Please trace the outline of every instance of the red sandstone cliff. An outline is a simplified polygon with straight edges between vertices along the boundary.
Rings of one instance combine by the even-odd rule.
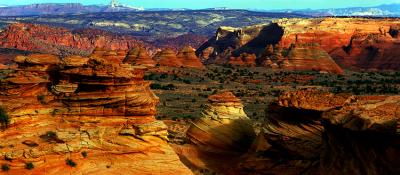
[[[3,32],[0,33],[0,47],[7,48],[11,48],[28,51],[46,53],[58,55],[69,55],[73,54],[86,55],[90,53],[95,47],[103,48],[109,50],[128,50],[133,47],[138,46],[144,46],[144,43],[129,36],[120,36],[112,34],[111,33],[93,29],[86,29],[73,31],[63,28],[55,27],[51,27],[44,25],[18,23],[9,25]]]

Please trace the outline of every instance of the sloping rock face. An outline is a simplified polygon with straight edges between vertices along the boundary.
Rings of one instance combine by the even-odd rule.
[[[280,64],[280,67],[286,70],[299,70],[297,71],[306,70],[320,71],[332,73],[343,74],[343,70],[338,66],[328,53],[323,50],[318,44],[312,43],[310,44],[302,44],[294,45],[288,50],[288,54],[286,62],[285,61],[281,62],[277,61],[277,64]]]
[[[195,49],[189,46],[185,46],[187,47],[184,47],[178,52],[177,57],[182,63],[184,67],[192,68],[203,69],[205,68],[201,61],[200,60],[195,54]]]
[[[178,157],[167,143],[167,127],[160,121],[155,120],[156,106],[158,99],[149,88],[150,83],[143,80],[144,70],[125,64],[116,64],[100,58],[80,58],[75,56],[62,59],[54,56],[44,54],[17,57],[18,68],[8,75],[1,83],[0,105],[4,108],[11,120],[6,123],[2,122],[0,134],[1,143],[0,156],[6,158],[0,160],[0,164],[9,164],[9,174],[52,174],[57,175],[84,174],[193,174],[180,161]],[[35,169],[29,170],[25,169],[25,163],[33,163]],[[73,167],[71,161],[77,164]],[[82,60],[77,63],[73,60]],[[68,166],[66,160],[70,160]]]
[[[187,132],[187,135],[191,142],[202,149],[211,152],[221,153],[228,152],[246,152],[255,137],[255,134],[251,124],[251,120],[247,116],[244,111],[240,100],[230,92],[226,92],[219,94],[213,95],[208,98],[208,104],[206,104],[201,117],[191,125]]]
[[[342,66],[347,68],[360,69],[399,70],[399,64],[395,60],[399,57],[398,46],[400,41],[396,32],[400,24],[399,20],[393,19],[375,19],[353,18],[325,18],[323,19],[285,19],[274,21],[284,28],[285,33],[282,38],[280,44],[283,47],[288,47],[292,44],[298,44],[317,43],[336,61]]]
[[[173,49],[169,48],[168,48],[159,52],[155,55],[154,59],[158,61],[158,63],[160,66],[173,67],[182,67],[183,65],[182,61],[181,60],[177,58],[176,53]]]
[[[10,48],[28,51],[45,53],[59,55],[88,55],[96,47],[103,48],[107,50],[128,50],[133,47],[147,45],[131,37],[114,35],[109,33],[101,32],[101,35],[95,35],[100,32],[93,31],[92,29],[85,29],[91,31],[79,31],[73,32],[63,28],[51,27],[44,25],[17,23],[9,26],[2,32],[0,34],[0,46],[4,48]]]
[[[262,149],[254,155],[248,155],[246,160],[242,160],[241,167],[231,173],[247,170],[245,174],[262,174],[266,172],[274,174],[399,174],[399,163],[396,159],[400,152],[398,146],[400,139],[398,134],[400,102],[400,96],[354,96],[346,94],[333,94],[324,92],[305,90],[307,91],[286,92],[274,103],[270,105],[267,120],[264,130],[254,144],[251,149]]]
[[[148,53],[145,48],[141,48],[135,47],[137,48],[134,48],[130,51],[128,53],[123,62],[124,63],[130,64],[133,65],[151,67],[155,67],[156,63],[156,61],[152,59]]]

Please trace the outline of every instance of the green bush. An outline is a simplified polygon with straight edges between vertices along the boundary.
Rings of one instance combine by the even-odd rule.
[[[10,119],[6,111],[3,107],[0,107],[0,128],[5,129],[3,128],[7,128],[10,123]]]
[[[89,154],[85,151],[84,151],[81,153],[84,158],[86,158],[88,155]]]
[[[9,171],[10,169],[8,164],[2,164],[1,168],[3,172],[4,171]]]
[[[44,95],[39,95],[38,94],[37,99],[41,104],[46,104],[45,97]]]
[[[25,164],[25,169],[31,170],[35,168],[34,167],[33,163],[30,162]]]
[[[71,167],[76,167],[77,164],[71,159],[66,159],[66,164]]]

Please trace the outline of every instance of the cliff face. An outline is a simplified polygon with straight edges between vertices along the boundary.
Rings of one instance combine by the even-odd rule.
[[[372,19],[350,18],[326,18],[324,19],[284,19],[275,21],[284,28],[285,32],[280,43],[281,47],[287,47],[293,44],[317,43],[336,61],[342,66],[347,68],[360,69],[399,70],[399,64],[395,61],[399,54],[398,49],[400,41],[396,33],[400,24],[397,19]]]
[[[103,48],[109,50],[128,50],[135,46],[144,46],[144,43],[128,36],[119,36],[97,30],[90,29],[86,29],[72,32],[64,28],[51,27],[44,25],[17,23],[9,26],[2,32],[0,34],[0,46],[4,48],[10,48],[28,51],[45,53],[59,55],[72,55],[76,54],[83,55],[88,55],[95,47]]]
[[[400,23],[394,19],[372,19],[350,18],[316,18],[312,19],[283,19],[277,20],[269,25],[259,25],[242,28],[220,27],[215,36],[203,44],[196,52],[197,55],[208,63],[224,64],[230,62],[231,58],[235,58],[244,53],[254,54],[258,57],[255,63],[259,66],[266,66],[272,68],[276,68],[294,70],[313,70],[340,73],[341,71],[333,60],[345,68],[360,69],[395,70],[400,69],[396,59],[399,55],[398,50],[399,44],[398,30]],[[298,52],[296,58],[291,62],[290,50],[294,46],[300,46],[308,51],[313,49],[313,52]],[[275,55],[280,55],[284,59],[288,61],[274,60]],[[268,50],[273,52],[266,53]]]
[[[29,172],[35,174],[43,173],[60,175],[65,174],[136,174],[192,174],[181,162],[178,157],[167,144],[167,127],[160,121],[155,120],[156,106],[158,99],[149,88],[149,82],[143,81],[144,70],[125,64],[116,64],[100,58],[88,58],[73,56],[62,59],[52,55],[36,54],[37,55],[21,56],[17,57],[18,68],[8,75],[1,83],[1,90],[0,103],[7,113],[10,119],[8,123],[2,123],[2,128],[0,132],[1,144],[0,155],[5,158],[0,163],[10,165],[9,174],[23,174]],[[34,169],[30,171],[23,167],[28,163],[33,163]],[[77,163],[74,168],[71,161]],[[70,160],[68,166],[66,160]]]

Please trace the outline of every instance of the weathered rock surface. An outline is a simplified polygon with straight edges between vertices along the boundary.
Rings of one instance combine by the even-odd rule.
[[[280,42],[281,47],[288,47],[292,44],[297,44],[318,43],[324,51],[330,54],[333,59],[346,68],[365,69],[392,70],[398,70],[400,67],[395,61],[399,56],[399,52],[397,52],[399,45],[399,39],[396,34],[397,29],[400,23],[397,19],[376,19],[354,18],[320,18],[318,19],[284,19],[275,21],[283,27],[285,32]]]
[[[95,47],[103,48],[107,50],[128,50],[136,46],[147,46],[146,44],[131,37],[127,36],[119,36],[104,32],[100,32],[100,36],[98,30],[91,29],[79,30],[73,32],[64,28],[52,27],[44,25],[17,23],[11,25],[0,33],[0,46],[4,48],[10,48],[28,51],[46,53],[58,55],[88,55]]]
[[[400,154],[400,150],[397,145],[400,143],[399,131],[400,105],[400,96],[379,96],[377,97],[359,97],[354,103],[343,106],[343,108],[331,111],[324,114],[324,126],[325,130],[324,143],[324,151],[321,156],[321,171],[325,174],[396,174],[400,173],[400,162],[396,160]]]
[[[201,61],[200,60],[196,55],[195,53],[195,49],[189,46],[185,46],[178,52],[177,57],[182,63],[183,66],[185,67],[192,68],[203,69],[205,68]]]
[[[280,69],[311,70],[323,71],[336,73],[341,71],[335,63],[327,56],[327,52],[341,67],[356,69],[391,70],[399,70],[400,66],[397,60],[400,54],[398,31],[400,24],[397,19],[376,19],[354,18],[316,18],[312,19],[283,19],[277,20],[269,25],[258,25],[241,28],[223,27],[219,28],[215,36],[203,44],[196,52],[200,58],[211,64],[224,64],[228,63],[231,57],[237,57],[242,53],[255,54],[257,57],[257,65],[278,68],[274,64],[278,64]],[[264,54],[265,48],[278,47],[282,49],[280,52],[288,52],[292,45],[302,46],[306,51],[299,51],[294,61],[290,62],[291,53],[283,55],[283,57],[289,57],[289,62],[277,62],[271,58],[274,54]],[[312,49],[313,52],[305,52]],[[313,46],[309,47],[304,48],[304,46]]]
[[[240,100],[230,92],[224,92],[224,93],[213,95],[208,98],[208,104],[206,104],[201,117],[191,125],[187,132],[187,135],[191,142],[202,149],[207,151],[219,153],[230,152],[246,152],[255,137],[255,134],[251,124],[251,120],[247,116],[244,111]]]
[[[129,51],[123,62],[129,64],[140,66],[153,67],[157,64],[155,60],[152,59],[146,49],[141,47],[136,47]]]
[[[237,28],[223,27],[219,28],[215,36],[205,43],[197,50],[197,53],[206,63],[227,64],[249,66],[263,66],[275,69],[292,70],[297,70],[301,71],[306,70],[321,71],[333,73],[343,73],[342,69],[336,64],[326,52],[313,43],[308,43],[294,47],[285,46],[285,48],[280,48],[278,44],[281,42],[282,37],[285,33],[284,28],[275,23],[268,25],[259,25],[242,28]],[[283,56],[282,53],[285,49],[287,55]]]
[[[400,107],[400,96],[354,96],[346,94],[334,94],[316,91],[285,92],[276,102],[270,105],[268,118],[264,130],[258,138],[252,148],[257,154],[248,154],[237,169],[231,172],[245,172],[249,174],[261,174],[266,172],[274,174],[399,174],[399,163],[396,159],[400,152],[397,146],[400,140],[398,133],[398,115]]]
[[[159,52],[155,55],[154,59],[158,61],[158,63],[160,66],[173,67],[182,67],[183,65],[183,64],[180,59],[177,58],[176,53],[173,49],[169,48],[168,48]]]
[[[193,174],[180,162],[179,158],[167,144],[167,129],[163,122],[157,121],[154,116],[156,112],[155,107],[159,99],[149,90],[149,83],[143,80],[144,70],[125,64],[116,64],[100,58],[88,58],[70,57],[62,59],[49,55],[17,56],[18,68],[7,76],[0,84],[0,105],[4,107],[10,118],[10,122],[0,132],[1,145],[0,156],[7,159],[0,159],[0,164],[8,164],[10,168],[8,174],[55,174],[59,175],[82,174]],[[76,167],[71,167],[66,164],[66,159],[70,159],[76,163]],[[33,163],[35,169],[29,170],[25,169],[25,163]],[[83,62],[73,62],[77,59]]]

